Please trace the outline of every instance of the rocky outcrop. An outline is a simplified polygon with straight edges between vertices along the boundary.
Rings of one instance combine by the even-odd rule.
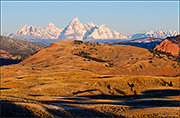
[[[179,57],[179,48],[178,44],[173,43],[170,41],[166,39],[163,41],[158,45],[154,48],[154,50],[163,51],[164,52],[168,52],[172,54],[173,56],[178,57]]]

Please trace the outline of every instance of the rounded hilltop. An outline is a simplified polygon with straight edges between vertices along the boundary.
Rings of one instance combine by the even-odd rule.
[[[161,75],[168,76],[174,76],[179,75],[179,66],[177,61],[175,61],[175,58],[165,54],[158,54],[153,51],[139,47],[123,45],[111,45],[107,44],[95,43],[85,42],[77,40],[73,41],[74,40],[61,40],[63,41],[56,42],[46,48],[41,50],[35,54],[24,60],[17,65],[20,67],[26,67],[27,71],[40,73],[45,72],[45,73],[58,72],[72,72],[70,71],[90,72],[99,74],[114,75],[146,75],[163,76]],[[36,71],[35,67],[36,68],[42,71]],[[15,68],[11,70],[13,71],[15,69]],[[33,71],[32,69],[33,66]]]

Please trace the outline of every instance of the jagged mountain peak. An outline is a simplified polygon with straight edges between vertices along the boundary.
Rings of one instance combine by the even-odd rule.
[[[80,29],[84,28],[84,26],[80,21],[78,17],[75,18],[71,21],[67,27],[69,29],[76,29],[79,28],[77,29],[82,28]]]
[[[35,31],[35,28],[31,25],[26,25],[28,24],[25,25],[19,30],[24,31]]]
[[[67,27],[67,28],[71,28],[72,30],[73,27],[81,25],[80,21],[78,17],[75,18],[71,21]]]
[[[47,25],[50,26],[56,26],[51,22]]]
[[[90,25],[96,25],[92,22],[87,23]]]
[[[89,22],[89,23],[85,25],[93,27],[98,26],[93,23],[93,22]]]
[[[37,29],[41,29],[43,28],[39,26]]]
[[[79,18],[77,17],[75,17],[71,22],[71,23],[80,22]]]
[[[99,27],[92,22],[88,22],[90,23],[84,25],[87,30],[92,30],[90,29],[97,27],[95,28]]]
[[[28,35],[28,33],[33,32],[35,32],[36,29],[31,25],[26,25],[28,24],[24,25],[21,29],[14,33],[16,35]]]
[[[107,25],[103,24],[98,27],[100,28],[105,28],[106,26]]]
[[[54,25],[54,24],[50,22],[44,29],[49,32],[60,32],[62,30],[58,28]]]
[[[31,25],[25,24],[22,28],[30,27],[34,27]]]
[[[40,26],[36,29],[36,33],[41,32],[45,32],[45,30],[41,27]]]
[[[78,19],[77,17],[73,19],[69,24],[63,31],[61,34],[62,35],[58,38],[63,39],[76,39],[81,40],[83,36],[81,35],[84,35],[86,31],[86,30],[85,26],[81,23],[80,24],[79,17]]]
[[[49,28],[53,28],[56,27],[51,21],[45,28],[45,29]]]

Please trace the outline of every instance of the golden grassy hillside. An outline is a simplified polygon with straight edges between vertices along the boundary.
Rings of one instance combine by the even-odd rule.
[[[2,67],[3,70],[2,77],[6,77],[15,75],[28,74],[38,74],[56,72],[72,72],[76,71],[83,72],[90,72],[98,74],[113,75],[147,75],[170,76],[175,76],[179,75],[179,66],[177,61],[173,61],[176,59],[162,54],[158,55],[150,52],[146,49],[137,47],[120,45],[110,45],[106,44],[90,43],[78,41],[61,41],[52,44],[52,45],[42,50],[18,64],[11,66],[6,66]]]

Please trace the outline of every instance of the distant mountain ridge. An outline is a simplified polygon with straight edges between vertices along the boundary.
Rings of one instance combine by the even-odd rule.
[[[179,33],[173,30],[160,30],[158,31],[152,31],[141,33],[137,33],[129,36],[127,37],[131,39],[144,38],[150,37],[159,38],[163,38],[175,36],[179,34]]]
[[[42,27],[35,28],[31,25],[25,25],[19,30],[14,33],[10,33],[4,34],[2,35],[5,36],[17,39],[33,42],[38,42],[50,44],[51,43],[62,40],[78,40],[91,41],[95,40],[97,41],[101,39],[101,40],[105,40],[112,39],[108,41],[111,42],[111,40],[116,40],[114,39],[120,40],[118,39],[123,39],[122,41],[130,39],[145,38],[149,37],[160,38],[164,38],[178,35],[180,33],[176,33],[178,32],[172,30],[162,31],[151,31],[143,33],[137,33],[129,36],[125,36],[125,35],[118,32],[114,30],[109,30],[111,29],[107,28],[105,24],[103,24],[99,26],[93,23],[94,22],[90,22],[87,24],[82,24],[79,19],[79,18],[75,17],[65,28],[60,29],[56,27],[53,23],[49,23],[45,28],[40,28]]]
[[[135,46],[149,49],[153,49],[156,45],[160,44],[164,39],[159,38],[147,37],[145,38],[141,38],[135,39],[128,41],[118,42],[110,43],[112,44],[127,45]]]
[[[1,54],[0,52],[0,61],[1,61],[0,65],[5,65],[12,64],[18,62],[19,62],[24,59],[30,56],[35,53],[35,52],[40,50],[46,47],[46,45],[24,41],[11,38],[0,36],[0,41],[1,45],[0,50]]]

